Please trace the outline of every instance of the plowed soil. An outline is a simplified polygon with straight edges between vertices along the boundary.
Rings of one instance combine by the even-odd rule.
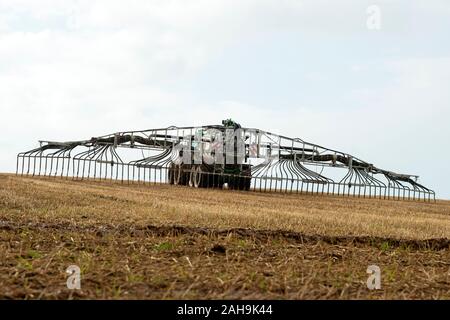
[[[450,201],[438,201],[434,203],[305,195],[267,194],[253,192],[195,189],[165,185],[125,185],[104,181],[76,181],[53,178],[19,177],[3,174],[0,178],[0,299],[130,298],[159,299],[342,299],[450,299]],[[66,285],[67,275],[65,271],[70,264],[81,268],[81,290],[69,290]],[[369,290],[366,286],[368,265],[378,265],[381,271],[381,290]]]

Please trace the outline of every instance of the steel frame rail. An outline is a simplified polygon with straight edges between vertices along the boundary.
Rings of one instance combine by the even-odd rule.
[[[250,190],[261,192],[279,192],[309,194],[317,194],[411,200],[435,201],[435,192],[417,182],[418,176],[396,173],[378,168],[371,164],[349,154],[310,143],[298,138],[291,138],[252,128],[241,128],[244,139],[245,164],[251,164],[251,177]],[[125,131],[84,140],[64,142],[40,141],[40,147],[17,154],[16,175],[72,178],[76,180],[90,179],[115,180],[125,183],[174,183],[173,176],[180,173],[172,165],[181,161],[179,152],[175,148],[188,138],[189,144],[196,133],[211,130],[225,130],[223,126],[209,125],[201,127],[172,127],[135,131]],[[199,173],[198,164],[181,171],[192,179],[205,179],[204,187],[217,187],[216,180],[223,184],[239,185],[232,182],[242,179],[249,179],[248,175],[224,173],[215,169]],[[325,170],[345,172],[337,178],[326,177]],[[137,152],[134,159],[125,160],[122,154],[126,150]],[[202,136],[200,143],[207,144],[212,142]],[[200,183],[190,183],[196,186]]]

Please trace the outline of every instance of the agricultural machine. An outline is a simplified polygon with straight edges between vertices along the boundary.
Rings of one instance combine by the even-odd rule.
[[[38,148],[18,154],[16,174],[38,176],[60,176],[76,180],[89,179],[108,179],[131,183],[166,183],[197,188],[222,188],[268,192],[273,191],[295,193],[314,193],[366,197],[423,200],[427,201],[435,200],[435,192],[418,183],[418,176],[396,173],[382,169],[349,154],[306,142],[298,138],[291,138],[252,128],[244,128],[230,119],[222,121],[222,125],[208,125],[200,127],[171,127],[138,131],[119,132],[86,140],[65,142],[41,141]]]

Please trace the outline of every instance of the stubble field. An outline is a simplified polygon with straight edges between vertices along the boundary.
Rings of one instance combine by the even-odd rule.
[[[305,195],[281,194],[195,189],[165,185],[125,185],[102,181],[76,181],[60,179],[21,177],[1,174],[0,182],[0,298],[48,298],[65,299],[69,298],[236,299],[250,298],[257,299],[356,299],[375,298],[398,299],[450,299],[450,201],[431,203]],[[81,290],[71,290],[66,287],[66,267],[74,264],[81,268]],[[381,290],[369,290],[366,285],[368,265],[378,265],[381,270]]]

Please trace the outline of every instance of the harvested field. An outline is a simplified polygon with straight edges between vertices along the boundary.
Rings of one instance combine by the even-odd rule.
[[[0,179],[0,298],[174,298],[191,299],[200,298],[229,299],[238,298],[313,299],[412,298],[450,299],[450,201],[431,203],[305,195],[275,194],[197,189],[164,185],[124,185],[108,182],[21,177],[3,174]],[[81,290],[67,290],[65,269],[72,264],[79,265],[82,275]],[[368,290],[366,268],[371,264],[379,265],[382,273],[382,290]]]

